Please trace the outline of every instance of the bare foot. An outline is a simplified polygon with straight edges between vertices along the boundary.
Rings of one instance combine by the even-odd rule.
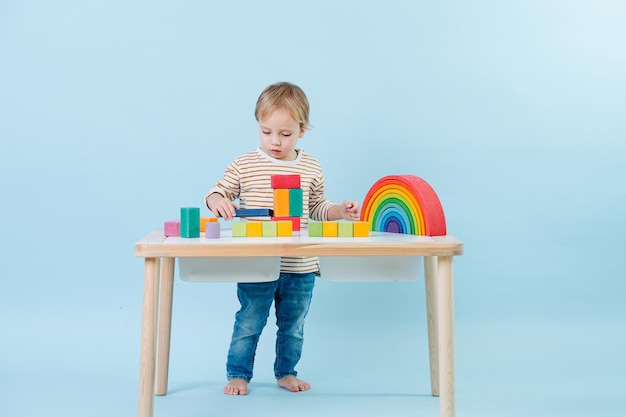
[[[230,395],[247,395],[247,381],[240,379],[233,379],[228,382],[224,389],[224,393]]]
[[[286,376],[276,381],[279,386],[292,392],[297,392],[310,390],[310,384],[297,378],[293,376]]]

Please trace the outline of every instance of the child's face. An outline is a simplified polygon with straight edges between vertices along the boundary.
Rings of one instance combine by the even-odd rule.
[[[279,108],[271,112],[263,119],[259,121],[260,133],[260,141],[262,150],[269,155],[279,160],[290,161],[296,159],[296,155],[295,149],[298,139],[304,136],[304,131],[298,122],[294,120],[286,109]]]

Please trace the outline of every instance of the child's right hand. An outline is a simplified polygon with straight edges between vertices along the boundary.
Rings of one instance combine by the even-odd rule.
[[[236,206],[228,199],[217,193],[214,193],[207,197],[206,202],[208,207],[217,218],[221,217],[227,220],[231,220],[235,217],[236,213]]]

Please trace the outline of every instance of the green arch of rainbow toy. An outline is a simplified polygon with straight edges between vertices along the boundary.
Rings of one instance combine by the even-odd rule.
[[[371,187],[366,196],[361,211],[361,220],[369,222],[371,231],[378,231],[430,236],[439,236],[446,235],[445,217],[440,201],[432,187],[425,181],[417,176],[409,175],[393,175],[381,178]]]

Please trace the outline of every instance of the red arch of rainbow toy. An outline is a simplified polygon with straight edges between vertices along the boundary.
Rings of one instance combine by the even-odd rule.
[[[425,180],[413,175],[393,175],[381,178],[371,187],[366,196],[361,211],[361,220],[369,222],[371,231],[393,232],[429,236],[439,236],[446,235],[446,226],[444,213],[439,199],[432,187]]]

